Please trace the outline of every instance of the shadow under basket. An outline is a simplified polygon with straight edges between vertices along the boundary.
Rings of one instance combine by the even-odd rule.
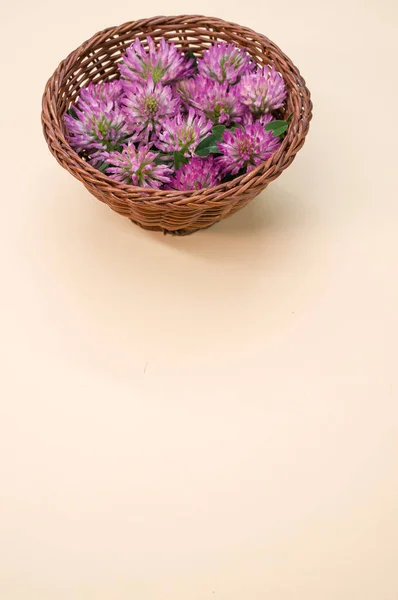
[[[131,22],[99,32],[70,54],[58,67],[47,83],[43,96],[42,111],[42,122],[44,134],[50,150],[60,164],[85,185],[88,191],[115,211],[146,229],[181,235],[186,235],[207,227],[235,213],[246,205],[272,182],[289,166],[304,143],[312,115],[312,105],[309,92],[298,70],[291,61],[277,46],[264,36],[244,27],[215,18],[190,15],[172,17],[157,17]],[[267,161],[251,172],[214,187],[195,191],[181,191],[144,189],[114,181],[92,167],[75,153],[67,142],[63,118],[65,113],[77,99],[80,89],[92,82],[108,81],[119,77],[118,65],[125,50],[137,37],[146,45],[146,36],[151,36],[157,43],[162,37],[173,42],[184,51],[193,51],[198,57],[213,43],[220,41],[232,43],[247,50],[258,65],[273,65],[283,75],[288,93],[284,116],[292,115],[288,130],[278,151]]]

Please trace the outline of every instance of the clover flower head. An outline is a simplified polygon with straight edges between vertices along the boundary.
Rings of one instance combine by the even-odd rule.
[[[212,45],[205,51],[202,58],[198,60],[198,69],[200,74],[207,78],[216,80],[220,83],[227,82],[234,85],[242,75],[253,70],[255,65],[247,51],[240,48],[233,44],[228,44],[221,42]]]
[[[127,126],[125,116],[121,109],[117,107],[112,107],[109,103],[99,100],[94,103],[85,105],[84,110],[81,109],[83,105],[79,104],[74,110],[74,116],[67,114],[64,117],[67,135],[67,139],[74,150],[78,153],[84,152],[89,158],[91,163],[94,165],[99,161],[102,153],[111,151],[118,150],[126,140],[130,132]]]
[[[157,148],[166,153],[171,153],[175,151],[181,152],[186,156],[192,155],[200,141],[208,134],[214,124],[202,114],[198,115],[190,106],[187,117],[180,113],[172,118],[166,118],[162,124],[158,136],[158,140],[154,142]]]
[[[282,107],[287,97],[287,93],[285,83],[281,74],[273,67],[264,66],[251,73],[245,74],[238,85],[240,93],[240,101],[257,117]]]
[[[226,130],[223,135],[222,141],[218,143],[218,147],[222,155],[216,159],[219,166],[223,174],[230,174],[235,175],[242,171],[249,172],[268,159],[279,148],[280,144],[279,138],[275,137],[272,132],[266,132],[263,125],[256,121],[254,124],[243,127],[237,127],[234,131]]]
[[[119,65],[119,69],[122,77],[131,81],[148,81],[150,78],[155,84],[159,82],[164,84],[168,84],[177,79],[190,76],[194,71],[194,63],[193,59],[187,59],[185,55],[177,48],[173,42],[169,43],[164,38],[160,39],[158,47],[156,47],[155,43],[151,37],[147,37],[147,50],[143,43],[137,38],[133,44],[127,49],[122,61]]]
[[[103,103],[111,107],[115,107],[120,106],[121,100],[123,96],[123,85],[120,79],[108,82],[102,82],[96,83],[90,82],[86,88],[81,88],[79,96],[78,105],[83,111],[88,106],[97,106]]]
[[[159,188],[163,185],[170,182],[171,170],[167,165],[158,164],[156,161],[158,154],[150,150],[150,145],[142,145],[137,148],[131,140],[120,152],[112,152],[104,157],[107,163],[111,165],[105,170],[109,176],[117,181],[145,188]]]
[[[151,132],[155,132],[160,126],[162,122],[165,118],[173,116],[180,107],[180,99],[174,95],[170,86],[165,86],[159,83],[156,84],[151,78],[142,85],[137,83],[125,82],[124,86],[125,94],[123,102],[123,108],[126,120],[130,128],[136,130],[140,130],[144,132],[143,138],[148,138]]]
[[[176,88],[186,106],[190,106],[196,109],[197,112],[203,114],[215,124],[223,124],[227,125],[233,122],[239,122],[246,110],[244,105],[240,101],[240,95],[239,91],[236,87],[229,87],[227,82],[220,83],[215,80],[210,80],[200,75],[192,79],[184,80],[178,83]]]
[[[177,170],[172,178],[168,187],[178,190],[197,190],[217,186],[221,179],[220,170],[215,158],[210,156],[206,158],[193,157],[190,162],[182,166]]]

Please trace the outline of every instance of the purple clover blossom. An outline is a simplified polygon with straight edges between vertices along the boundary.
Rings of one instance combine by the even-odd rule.
[[[150,145],[142,145],[137,149],[131,140],[123,149],[122,152],[112,152],[104,157],[107,163],[112,165],[105,170],[109,176],[117,181],[136,186],[146,188],[160,188],[164,183],[169,183],[172,170],[166,165],[157,164],[156,161],[158,154],[150,151]]]
[[[67,132],[67,139],[74,150],[78,153],[86,152],[90,158],[90,162],[95,166],[101,159],[102,153],[111,151],[118,150],[126,140],[130,132],[126,125],[126,120],[124,115],[120,108],[113,108],[111,104],[107,104],[100,99],[96,103],[88,104],[81,102],[78,103],[78,108],[74,108],[75,118],[67,113],[64,118]]]
[[[150,78],[144,85],[128,82],[124,82],[125,96],[123,102],[124,108],[124,112],[127,122],[131,129],[143,131],[143,140],[148,139],[151,132],[156,132],[164,119],[173,116],[179,110],[180,104],[180,99],[174,95],[170,86],[164,86],[160,83],[156,84]]]
[[[205,158],[194,157],[190,162],[184,165],[177,170],[172,178],[168,187],[172,189],[181,190],[196,190],[217,186],[221,179],[220,170],[213,156]]]
[[[246,128],[237,127],[234,131],[226,130],[223,135],[222,141],[218,143],[218,147],[223,155],[216,159],[223,174],[229,173],[235,175],[240,171],[249,172],[266,160],[279,148],[280,144],[279,138],[275,137],[272,132],[266,132],[263,125],[259,122],[255,122],[251,125],[244,126]]]
[[[187,157],[193,154],[200,141],[208,134],[214,124],[203,115],[197,115],[193,108],[189,108],[188,116],[184,116],[180,113],[171,119],[167,117],[162,124],[162,127],[158,135],[158,140],[154,143],[162,152],[169,153],[177,151],[181,152]]]
[[[222,84],[225,80],[230,84],[235,84],[243,74],[252,71],[255,65],[251,60],[250,55],[244,50],[233,44],[222,43],[211,45],[204,53],[202,58],[198,60],[198,69],[200,74],[207,78],[213,79]]]
[[[273,67],[266,66],[262,68],[258,68],[255,72],[244,75],[239,83],[240,99],[243,104],[245,104],[256,117],[282,107],[287,95],[284,79],[280,73]]]
[[[123,96],[123,85],[120,79],[108,82],[101,82],[94,84],[92,81],[87,87],[80,90],[78,105],[81,110],[85,110],[87,106],[99,105],[101,102],[112,106],[120,106],[120,103]]]
[[[141,82],[152,79],[155,84],[161,81],[163,84],[167,84],[179,78],[188,77],[194,73],[194,63],[193,59],[187,59],[176,47],[173,43],[166,42],[164,38],[161,39],[157,49],[152,38],[148,36],[147,40],[148,48],[147,50],[138,38],[137,38],[133,44],[128,48],[123,56],[123,62],[118,66],[122,77],[128,80]]]
[[[239,92],[236,87],[229,87],[227,82],[221,83],[214,80],[209,80],[202,76],[197,76],[196,78],[184,80],[178,83],[176,87],[186,105],[195,108],[198,113],[202,113],[215,124],[223,124],[228,125],[232,122],[239,122],[241,119],[246,109],[240,101]]]

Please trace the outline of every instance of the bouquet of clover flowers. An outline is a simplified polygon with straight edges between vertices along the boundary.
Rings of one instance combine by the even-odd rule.
[[[265,66],[261,68],[255,64],[248,53],[233,44],[217,43],[209,47],[199,59],[191,53],[184,53],[161,38],[158,48],[149,36],[146,49],[138,38],[127,50],[119,65],[120,79],[94,84],[82,89],[76,104],[68,110],[65,119],[68,140],[74,150],[92,165],[115,180],[139,187],[181,190],[196,190],[214,186],[224,181],[251,171],[271,156],[280,147],[280,138],[288,128],[288,121],[275,119],[275,112],[283,107],[287,93],[282,75],[273,67]]]

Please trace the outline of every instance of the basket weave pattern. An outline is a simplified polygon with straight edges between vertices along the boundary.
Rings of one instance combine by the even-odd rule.
[[[159,17],[131,22],[99,32],[63,60],[47,83],[43,97],[42,112],[43,131],[50,150],[60,164],[85,185],[88,191],[115,211],[147,229],[160,230],[166,233],[187,234],[208,227],[222,219],[233,214],[245,206],[288,167],[304,143],[312,115],[312,105],[309,92],[298,70],[287,56],[274,44],[264,36],[244,27],[215,18],[200,16],[185,15],[176,17]],[[126,49],[137,36],[145,45],[147,36],[151,36],[156,41],[163,37],[185,51],[190,50],[199,56],[208,47],[216,41],[231,42],[246,49],[259,65],[274,65],[283,75],[288,93],[285,115],[292,115],[288,131],[278,151],[266,162],[247,174],[212,188],[195,191],[176,191],[152,189],[144,189],[114,181],[89,165],[74,152],[66,140],[63,116],[77,97],[80,89],[88,84],[118,78],[119,74],[117,65]]]

